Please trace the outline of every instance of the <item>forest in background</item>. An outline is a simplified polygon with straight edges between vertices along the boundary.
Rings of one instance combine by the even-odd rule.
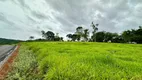
[[[80,42],[105,42],[120,43],[131,43],[135,44],[138,43],[138,44],[142,43],[142,26],[138,26],[140,27],[137,29],[126,30],[121,33],[122,34],[115,33],[104,31],[97,31],[99,30],[98,26],[100,25],[98,24],[94,24],[92,21],[91,25],[92,29],[91,31],[92,31],[91,33],[90,30],[89,29],[85,29],[81,26],[78,26],[73,34],[68,34],[65,36],[69,39],[66,41],[73,42],[77,41]],[[61,37],[60,38],[59,33],[55,33],[51,31],[47,31],[47,32],[43,30],[41,31],[42,37],[43,38],[37,39],[35,40],[38,41],[64,41],[63,37]],[[30,38],[29,39],[33,41],[35,41],[34,36],[30,36]],[[90,35],[91,34],[91,37]]]
[[[9,39],[1,38],[0,39],[0,45],[9,44],[15,44],[20,42],[20,40]]]
[[[91,25],[92,29],[91,31],[92,31],[91,33],[90,30],[89,29],[85,29],[81,26],[78,26],[74,32],[73,34],[66,34],[67,39],[68,37],[67,41],[72,42],[76,42],[74,41],[79,42],[105,42],[120,43],[129,43],[138,44],[136,43],[141,44],[142,42],[142,26],[138,26],[140,27],[137,29],[126,30],[121,33],[122,34],[115,33],[104,31],[97,31],[99,30],[98,25],[99,27],[99,24],[95,24],[92,21]],[[42,30],[41,33],[42,38],[37,39],[36,40],[34,36],[30,36],[28,41],[64,41],[64,37],[60,37],[59,34],[60,33],[55,33],[52,31],[46,31]],[[21,40],[17,40],[11,39],[0,38],[0,44],[15,44],[19,42],[21,42]],[[90,35],[91,34],[91,37]]]

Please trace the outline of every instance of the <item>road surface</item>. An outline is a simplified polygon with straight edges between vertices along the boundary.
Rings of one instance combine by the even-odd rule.
[[[10,54],[13,49],[15,49],[15,45],[0,45],[0,62],[4,60],[5,58],[6,57]]]

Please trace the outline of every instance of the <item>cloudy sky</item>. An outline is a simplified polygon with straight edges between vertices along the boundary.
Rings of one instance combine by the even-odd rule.
[[[7,38],[17,39],[21,39],[25,40],[29,38],[29,36],[34,36],[37,38],[41,37],[41,35],[40,31],[43,30],[48,31],[52,31],[55,33],[59,33],[61,37],[62,36],[65,38],[66,34],[75,32],[75,28],[78,26],[82,26],[90,30],[90,33],[92,28],[90,26],[91,22],[98,23],[100,24],[98,28],[99,28],[99,31],[104,31],[102,30],[113,32],[121,33],[123,30],[130,29],[134,28],[134,29],[138,28],[139,25],[142,25],[142,0],[0,0],[0,37]]]

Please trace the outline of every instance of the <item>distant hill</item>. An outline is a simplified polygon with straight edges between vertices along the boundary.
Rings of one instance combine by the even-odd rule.
[[[10,39],[0,38],[0,45],[3,44],[15,44],[21,41],[19,40]]]

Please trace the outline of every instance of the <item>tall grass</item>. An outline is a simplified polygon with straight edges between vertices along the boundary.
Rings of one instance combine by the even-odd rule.
[[[38,64],[36,58],[31,50],[29,50],[24,46],[23,45],[20,49],[18,56],[12,66],[12,69],[9,73],[6,79],[4,80],[41,80],[43,76],[44,75],[41,75],[39,70],[38,69]]]
[[[37,60],[39,64],[39,69],[43,75],[45,80],[127,80],[134,79],[139,80],[137,79],[142,79],[142,45],[134,44],[126,44],[98,43],[72,42],[32,42],[30,43],[23,43],[23,46],[25,46],[29,49],[33,51],[34,55],[36,55]]]

